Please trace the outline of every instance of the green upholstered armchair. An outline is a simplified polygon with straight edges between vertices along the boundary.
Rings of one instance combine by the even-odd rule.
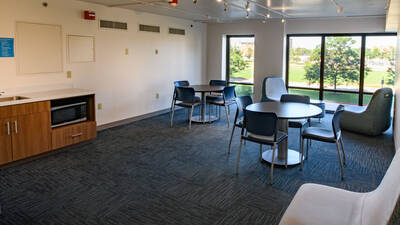
[[[387,130],[391,124],[391,110],[393,94],[392,89],[388,88],[383,88],[378,90],[374,93],[372,98],[369,104],[365,110],[360,110],[361,107],[347,106],[341,118],[340,125],[342,129],[354,132],[372,136],[376,136]]]

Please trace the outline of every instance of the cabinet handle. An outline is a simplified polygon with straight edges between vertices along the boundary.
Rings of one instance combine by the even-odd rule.
[[[11,122],[7,122],[7,130],[9,136],[11,134],[10,123]]]
[[[14,122],[15,130],[16,135],[18,132],[18,123],[16,119]]]
[[[77,133],[79,134],[75,134],[71,136],[73,138],[78,137],[83,135],[83,133]]]

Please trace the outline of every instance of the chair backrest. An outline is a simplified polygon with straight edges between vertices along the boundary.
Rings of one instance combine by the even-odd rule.
[[[235,90],[235,86],[228,86],[224,87],[223,91],[223,95],[224,101],[233,101],[235,99],[236,95]]]
[[[227,81],[223,80],[210,80],[209,85],[214,86],[227,86]]]
[[[268,76],[270,77],[265,77],[263,82],[262,85],[262,95],[261,102],[272,101],[280,101],[281,95],[286,94],[287,94],[287,92],[285,84],[281,76]]]
[[[244,115],[244,110],[248,105],[253,104],[253,101],[251,97],[249,96],[240,96],[235,99],[237,105],[237,109],[235,119],[235,124],[238,119],[242,119]]]
[[[374,118],[374,124],[377,129],[380,128],[380,130],[386,130],[390,127],[391,123],[391,111],[393,96],[393,92],[391,88],[381,88],[374,92],[373,96],[365,111],[365,113],[372,114]]]
[[[344,107],[343,105],[339,105],[336,110],[333,116],[332,121],[332,128],[336,139],[337,139],[341,136],[340,121],[341,116],[344,111]]]
[[[178,100],[184,102],[194,102],[195,96],[195,92],[193,88],[187,87],[176,87],[176,100]]]
[[[305,95],[301,95],[287,94],[283,94],[281,97],[280,101],[283,102],[294,102],[299,103],[310,104],[310,97]]]
[[[276,140],[277,128],[278,128],[277,123],[278,119],[275,113],[254,112],[244,109],[244,126],[249,133],[257,135],[268,136],[274,136],[274,140]]]
[[[397,152],[394,157],[386,173],[379,186],[374,191],[366,193],[363,203],[361,214],[361,221],[360,225],[388,224],[400,195],[400,177],[399,173],[400,169],[400,152]]]
[[[185,80],[181,80],[183,81],[175,81],[174,84],[175,87],[183,87],[190,86],[190,85],[189,81]]]

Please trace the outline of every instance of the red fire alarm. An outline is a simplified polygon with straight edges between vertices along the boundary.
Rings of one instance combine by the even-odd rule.
[[[84,13],[84,19],[87,20],[95,20],[96,18],[95,13],[96,12],[92,11],[85,10]]]

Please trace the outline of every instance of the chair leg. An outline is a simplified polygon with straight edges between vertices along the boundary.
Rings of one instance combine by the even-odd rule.
[[[174,114],[175,104],[173,104],[171,114],[171,119],[170,124],[171,122],[171,127],[173,127],[173,120]]]
[[[312,140],[308,139],[307,138],[306,144],[307,148],[306,146],[306,160],[308,160],[309,144],[309,142]]]
[[[229,119],[229,115],[227,107],[227,105],[224,105],[227,119],[228,129],[229,127],[229,122],[230,124]]]
[[[239,171],[240,153],[241,155],[242,143],[243,139],[241,137],[240,142],[240,143],[239,147],[237,160],[236,167],[236,175],[238,175]]]
[[[208,112],[209,116],[208,114],[209,118],[209,123],[211,123],[211,104],[209,104],[208,110],[209,114]]]
[[[228,149],[228,154],[230,154],[231,149],[231,145],[234,133],[235,129],[236,126],[233,126],[230,139]]]
[[[273,176],[274,162],[276,147],[276,143],[274,143],[273,148],[272,158],[271,162],[270,181],[271,186],[273,182]]]
[[[262,155],[263,151],[262,148],[262,144],[260,144],[260,160],[262,163]]]
[[[301,164],[300,171],[304,170],[303,169],[303,164],[304,150],[304,139],[301,137],[300,136],[301,140],[301,159],[300,157]]]
[[[247,130],[245,130],[245,136],[247,136]],[[245,146],[247,142],[245,138],[244,143]]]
[[[193,112],[194,108],[193,104],[192,106],[189,114],[189,129],[191,129],[192,117]]]
[[[336,142],[336,144],[338,155],[341,168],[341,178],[343,181],[344,177],[344,169],[342,161],[339,147],[338,140],[336,140],[335,144]]]
[[[346,165],[346,158],[344,148],[343,138],[341,137],[340,136],[340,140],[343,156],[343,164]]]

